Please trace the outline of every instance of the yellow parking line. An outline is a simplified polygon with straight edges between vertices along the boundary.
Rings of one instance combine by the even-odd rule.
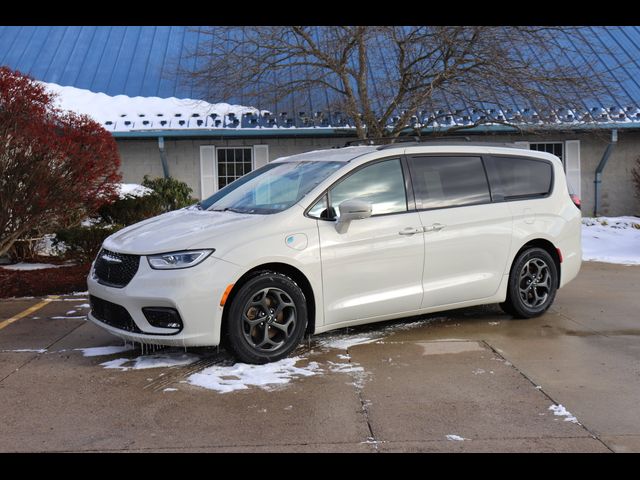
[[[6,320],[0,322],[0,330],[20,319],[38,310],[46,305],[51,302],[59,298],[59,296],[51,296],[34,305],[21,312]]]

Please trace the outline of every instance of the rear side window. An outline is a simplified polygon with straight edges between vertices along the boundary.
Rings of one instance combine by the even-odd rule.
[[[552,185],[552,165],[547,161],[514,157],[492,157],[491,161],[493,165],[493,174],[498,176],[499,183],[501,183],[505,200],[532,198],[545,196],[550,193]]]
[[[409,159],[411,173],[418,209],[428,209],[489,203],[491,199],[486,174],[480,157],[439,157],[429,156],[421,157],[417,156]]]

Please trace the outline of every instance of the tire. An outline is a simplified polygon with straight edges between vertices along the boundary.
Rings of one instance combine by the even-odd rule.
[[[558,273],[555,261],[548,252],[540,248],[531,248],[524,251],[516,258],[510,270],[506,301],[500,305],[504,312],[518,318],[532,318],[543,314],[552,304],[556,296],[558,281]]]
[[[297,347],[304,335],[307,323],[307,312],[306,299],[302,290],[290,277],[276,272],[264,271],[251,278],[244,284],[233,298],[225,324],[225,345],[239,361],[252,364],[263,364],[279,360],[287,356]]]

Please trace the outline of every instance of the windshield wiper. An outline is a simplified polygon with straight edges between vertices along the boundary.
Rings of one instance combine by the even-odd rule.
[[[227,208],[219,209],[211,209],[208,211],[224,212],[229,211],[237,213],[245,213],[247,212],[243,210],[239,210],[231,207],[225,207]]]

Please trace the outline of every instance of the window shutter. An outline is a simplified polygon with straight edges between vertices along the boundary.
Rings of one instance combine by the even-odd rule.
[[[254,145],[253,150],[254,148],[254,156],[253,169],[256,169],[265,165],[269,162],[269,149],[268,145]]]
[[[565,142],[565,167],[567,180],[571,193],[578,195],[581,199],[581,178],[580,155],[580,140],[569,140]]]
[[[212,195],[217,189],[217,179],[215,157],[215,146],[200,146],[200,160],[201,200],[202,200]]]

